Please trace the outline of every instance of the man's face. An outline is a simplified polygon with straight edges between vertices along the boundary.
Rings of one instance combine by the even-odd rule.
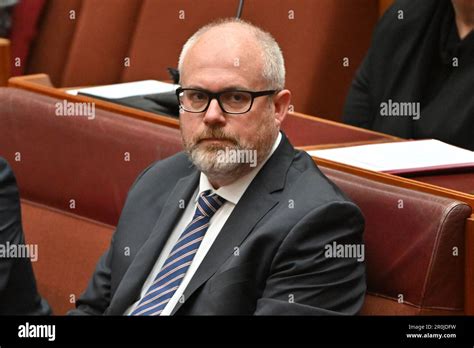
[[[236,177],[249,171],[250,164],[223,161],[218,158],[218,153],[227,150],[256,150],[257,156],[257,161],[263,160],[268,154],[279,131],[280,118],[275,116],[274,96],[263,96],[254,99],[251,110],[243,114],[227,114],[220,107],[216,99],[212,100],[206,112],[198,113],[181,112],[180,119],[181,132],[184,146],[194,164],[203,172],[209,176],[220,177]],[[195,88],[215,92],[231,89],[258,91],[269,89],[262,77],[263,64],[261,54],[261,49],[250,34],[245,32],[236,35],[235,29],[218,28],[205,33],[188,52],[183,63],[183,68],[181,74],[181,87],[186,88]]]

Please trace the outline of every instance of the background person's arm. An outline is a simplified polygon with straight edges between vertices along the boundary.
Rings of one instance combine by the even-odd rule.
[[[27,257],[10,257],[6,254],[0,255],[0,315],[47,315],[51,314],[51,309],[45,300],[41,298],[37,291],[35,279],[30,259]],[[12,247],[25,244],[24,236],[22,226],[20,199],[15,177],[13,172],[6,160],[0,157],[0,244],[5,253]]]
[[[18,199],[18,192],[14,176],[12,171],[8,164],[4,159],[0,158],[0,244],[6,247],[6,243],[16,243],[21,242],[18,237],[22,235],[21,220]],[[14,261],[13,259],[0,256],[0,299],[7,288],[9,281]]]
[[[373,121],[373,107],[370,95],[370,83],[369,72],[370,50],[357,71],[345,102],[343,114],[343,122],[351,125],[368,129],[371,129]]]

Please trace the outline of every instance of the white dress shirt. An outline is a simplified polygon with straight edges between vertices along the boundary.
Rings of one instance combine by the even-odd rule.
[[[279,145],[282,137],[280,132],[267,158],[256,166],[252,171],[227,186],[223,186],[215,190],[205,174],[201,173],[199,185],[188,203],[182,216],[173,230],[147,279],[144,284],[141,291],[140,299],[145,296],[149,288],[160,271],[172,249],[189,223],[190,223],[194,215],[197,204],[199,194],[204,191],[210,190],[226,200],[226,201],[211,218],[209,227],[197,251],[193,260],[180,285],[160,315],[170,315],[172,311],[182,296],[187,286],[192,278],[220,232],[222,228],[240,199],[257,174]],[[125,311],[124,315],[129,315],[139,305],[139,300],[134,303]]]

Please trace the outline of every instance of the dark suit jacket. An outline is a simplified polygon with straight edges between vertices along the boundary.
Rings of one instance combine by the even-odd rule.
[[[36,288],[35,280],[30,259],[26,258],[4,258],[0,257],[0,315],[43,315],[52,314],[48,304],[39,295]],[[3,246],[10,245],[17,245],[25,243],[21,221],[21,212],[19,194],[14,175],[6,160],[0,157],[0,242]]]
[[[357,244],[362,243],[364,220],[357,206],[351,202],[319,170],[307,154],[295,150],[284,135],[280,145],[252,182],[231,214],[205,258],[185,290],[183,303],[178,302],[172,314],[213,315],[281,315],[356,314],[362,306],[366,289],[364,264],[352,258],[325,258],[324,246],[333,242]],[[183,212],[179,207],[180,200],[188,201],[198,185],[199,173],[183,152],[148,167],[137,179],[129,193],[109,250],[100,260],[87,289],[77,302],[77,309],[69,314],[96,314],[121,315],[140,295],[140,291],[172,230]]]

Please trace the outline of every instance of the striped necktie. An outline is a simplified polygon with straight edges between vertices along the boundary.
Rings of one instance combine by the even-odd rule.
[[[210,195],[211,191],[207,190],[200,194],[194,216],[174,246],[158,274],[145,295],[130,315],[160,315],[163,310],[171,299],[181,283],[192,262],[194,257],[209,226],[210,220],[216,211],[224,204],[225,200],[215,194]]]

